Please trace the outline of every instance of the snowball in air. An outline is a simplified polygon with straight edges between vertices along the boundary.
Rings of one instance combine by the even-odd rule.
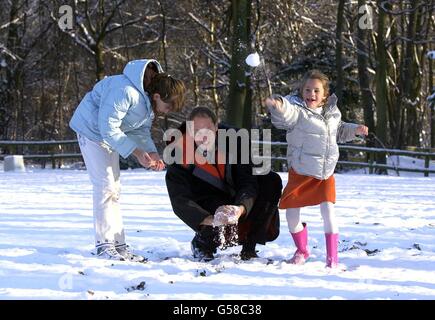
[[[427,57],[430,59],[431,59],[435,60],[435,51],[430,51],[427,53]]]
[[[258,67],[256,66],[260,65],[260,57],[257,52],[250,54],[249,54],[245,61],[249,66],[254,67]]]

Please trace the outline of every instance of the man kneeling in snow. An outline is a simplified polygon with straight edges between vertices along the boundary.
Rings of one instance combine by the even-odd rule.
[[[277,238],[279,234],[279,214],[277,205],[280,197],[282,186],[281,177],[272,171],[265,175],[254,175],[252,163],[248,152],[241,153],[241,145],[236,138],[235,148],[225,147],[221,149],[221,144],[215,143],[217,134],[219,129],[230,129],[217,124],[217,117],[210,109],[199,107],[193,110],[189,117],[189,121],[179,128],[179,135],[168,145],[173,147],[172,154],[178,152],[178,160],[168,166],[166,177],[166,184],[173,209],[176,215],[196,233],[191,243],[193,256],[203,261],[209,261],[213,259],[218,247],[222,249],[231,245],[242,244],[241,259],[246,260],[257,257],[255,247],[257,243],[264,244]],[[240,161],[243,156],[248,156],[248,161]],[[199,134],[206,131],[210,134]]]

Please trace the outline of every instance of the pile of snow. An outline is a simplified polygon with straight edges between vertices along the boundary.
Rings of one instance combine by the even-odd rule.
[[[435,299],[435,184],[435,178],[336,174],[337,196],[336,210],[340,227],[340,261],[348,271],[324,269],[325,251],[324,236],[319,207],[309,207],[302,210],[303,221],[307,222],[309,232],[310,260],[303,266],[296,266],[286,263],[296,249],[286,227],[285,211],[281,211],[281,234],[274,242],[257,246],[260,258],[245,262],[238,258],[240,246],[218,252],[216,259],[209,263],[197,262],[191,257],[190,242],[194,234],[172,211],[165,184],[163,172],[157,173],[139,169],[121,172],[122,189],[121,204],[128,243],[148,259],[148,263],[113,262],[96,258],[93,254],[92,189],[86,172],[81,170],[55,170],[48,169],[19,173],[0,173],[0,299],[215,299],[317,299]],[[282,172],[284,186],[288,175]]]
[[[399,156],[389,156],[387,160],[388,164],[396,167],[400,167],[416,169],[425,169],[425,163],[424,159],[420,159],[406,156]],[[400,171],[399,174],[401,176],[423,176],[425,173],[417,173]],[[435,162],[431,161],[429,164],[429,170],[435,170]],[[396,171],[392,170],[388,170],[388,175],[397,175]],[[431,175],[434,176],[434,174]]]

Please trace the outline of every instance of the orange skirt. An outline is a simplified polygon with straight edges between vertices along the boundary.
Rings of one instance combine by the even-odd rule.
[[[301,207],[317,205],[323,202],[330,202],[335,203],[336,199],[335,183],[335,179],[333,175],[325,180],[320,180],[313,177],[298,174],[291,168],[288,174],[288,182],[280,199],[279,207],[280,209],[293,208],[299,208]]]

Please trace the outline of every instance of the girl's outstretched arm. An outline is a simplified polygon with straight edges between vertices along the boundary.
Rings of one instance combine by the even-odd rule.
[[[341,121],[338,128],[337,135],[337,142],[339,143],[343,143],[351,141],[355,139],[357,134],[358,135],[368,135],[368,129],[366,126],[353,123],[348,123]]]
[[[271,114],[271,119],[272,123],[276,128],[281,129],[288,129],[295,124],[298,118],[299,114],[299,107],[296,106],[290,103],[287,98],[278,95],[274,95],[266,99],[265,103],[269,110]]]

